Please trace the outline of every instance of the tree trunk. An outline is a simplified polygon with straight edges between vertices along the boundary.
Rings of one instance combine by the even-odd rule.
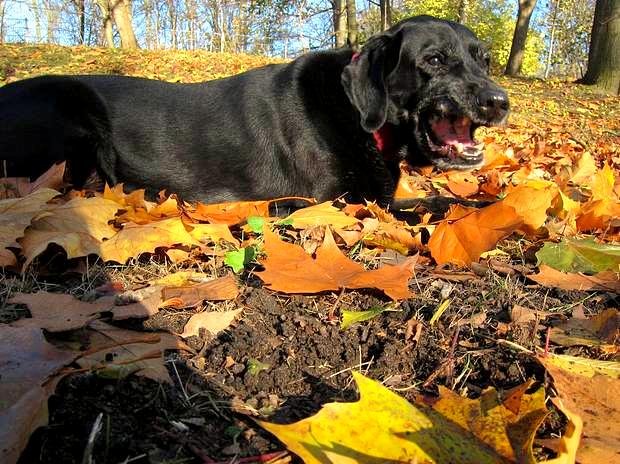
[[[121,47],[128,49],[137,49],[138,45],[132,25],[129,0],[111,0],[111,14],[118,29],[121,40]]]
[[[103,30],[106,46],[109,48],[114,48],[113,28],[112,17],[110,9],[110,5],[108,0],[97,0],[97,4],[101,12],[103,24]]]
[[[585,84],[594,85],[608,92],[620,95],[620,0],[597,0],[595,8],[588,59],[588,66],[585,75],[579,82]]]
[[[357,13],[355,0],[346,0],[347,23],[348,39],[348,44],[352,49],[357,50],[358,48],[358,30],[357,19],[356,15]]]
[[[31,0],[31,10],[34,17],[35,29],[35,39],[38,44],[42,41],[41,30],[40,11],[36,0]]]
[[[333,19],[334,27],[335,45],[337,49],[344,46],[346,42],[346,35],[347,31],[346,24],[346,9],[345,0],[334,0],[333,5]]]
[[[548,49],[546,62],[544,75],[544,79],[548,78],[550,72],[555,42],[555,35],[557,27],[557,18],[560,7],[561,0],[557,0],[557,1],[554,7],[552,22],[550,29],[550,41]]]
[[[536,4],[536,0],[518,0],[518,15],[513,37],[513,39],[510,54],[506,68],[505,74],[509,76],[515,76],[519,74],[521,70],[526,41],[531,17]]]
[[[5,13],[5,6],[6,4],[4,0],[0,0],[0,44],[4,43],[5,27],[4,23]]]
[[[84,45],[85,41],[85,0],[73,0],[75,6],[78,19],[78,42],[80,45]]]
[[[392,15],[391,0],[380,0],[379,3],[380,10],[381,26],[381,30],[384,31],[390,27],[392,23]]]
[[[174,0],[168,0],[167,3],[168,7],[168,11],[170,23],[171,41],[171,45],[173,49],[178,49],[178,17]]]
[[[469,0],[459,0],[458,7],[458,17],[457,19],[460,24],[464,24],[467,22],[468,16],[469,4]]]

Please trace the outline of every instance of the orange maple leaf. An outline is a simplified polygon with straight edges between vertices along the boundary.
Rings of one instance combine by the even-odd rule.
[[[243,222],[250,216],[254,216],[269,217],[269,208],[272,203],[288,200],[299,200],[306,201],[311,204],[315,201],[307,198],[290,197],[270,200],[252,201],[232,202],[212,204],[197,203],[193,210],[185,211],[192,219],[230,225],[230,226],[239,224]]]
[[[446,218],[438,224],[429,241],[428,245],[432,256],[438,264],[452,263],[463,266],[468,266],[479,259],[481,253],[493,249],[499,240],[506,237],[516,230],[524,223],[513,207],[500,202],[481,209],[469,208],[458,205],[451,208]]]
[[[315,260],[305,252],[302,247],[282,241],[274,232],[265,227],[264,236],[264,248],[268,256],[262,263],[265,270],[257,273],[268,288],[286,293],[316,293],[324,291],[344,289],[377,288],[394,300],[410,298],[411,294],[408,288],[408,282],[413,273],[413,266],[418,257],[411,257],[398,266],[384,266],[375,270],[365,270],[362,265],[351,260],[340,251],[335,242],[331,230],[326,230],[324,241],[317,251]]]

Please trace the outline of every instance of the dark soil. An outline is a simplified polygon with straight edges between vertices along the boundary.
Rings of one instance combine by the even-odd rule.
[[[163,385],[135,375],[116,380],[102,378],[94,373],[74,374],[63,379],[49,403],[50,423],[33,435],[19,463],[82,463],[88,436],[98,414],[103,413],[103,428],[96,440],[92,458],[98,463],[138,462],[143,463],[230,462],[239,457],[257,456],[284,450],[284,446],[254,423],[251,417],[267,417],[273,421],[287,423],[312,415],[326,402],[356,400],[356,391],[351,379],[351,370],[359,370],[410,399],[417,393],[435,394],[437,385],[444,385],[474,398],[485,388],[508,389],[532,378],[545,384],[544,371],[526,355],[497,340],[507,339],[527,348],[544,345],[546,327],[541,323],[509,324],[509,309],[515,304],[556,313],[543,323],[552,323],[577,304],[584,304],[587,313],[597,312],[613,303],[614,295],[592,295],[526,287],[512,277],[491,274],[456,284],[420,275],[417,281],[417,297],[371,320],[343,330],[328,317],[331,310],[363,309],[387,303],[383,297],[346,291],[339,300],[337,294],[285,297],[253,285],[246,287],[237,304],[245,308],[242,318],[218,338],[194,337],[188,341],[199,354],[183,357],[174,351],[167,355],[167,363],[174,385]],[[142,322],[141,330],[164,330],[179,332],[191,313],[187,311],[162,311],[153,318]],[[558,414],[551,414],[539,432],[546,437],[561,430],[562,422]],[[448,293],[453,303],[434,325],[428,324],[436,307]],[[408,320],[422,323],[421,337],[415,341],[408,331]]]

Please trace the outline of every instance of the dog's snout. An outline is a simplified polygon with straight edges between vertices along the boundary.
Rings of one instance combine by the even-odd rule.
[[[509,108],[509,102],[506,93],[498,89],[482,89],[477,96],[477,103],[480,109],[490,121],[498,121],[504,118],[508,112]]]

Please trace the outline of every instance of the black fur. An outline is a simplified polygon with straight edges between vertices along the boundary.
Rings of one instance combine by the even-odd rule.
[[[110,184],[122,182],[131,189],[145,187],[151,196],[163,188],[186,199],[213,202],[299,196],[332,199],[346,193],[351,200],[369,199],[389,204],[396,186],[400,158],[420,161],[425,156],[443,167],[470,168],[460,160],[437,160],[424,140],[424,118],[449,106],[452,112],[468,115],[476,125],[499,123],[507,114],[506,94],[487,77],[486,52],[472,33],[459,24],[427,17],[416,17],[399,23],[386,32],[371,38],[356,57],[349,48],[307,54],[288,64],[271,65],[228,78],[197,84],[177,84],[119,76],[45,76],[12,83],[0,89],[0,158],[7,161],[8,175],[36,177],[53,163],[66,159],[71,182],[79,188],[94,170]],[[378,153],[372,132],[387,124],[393,145],[391,153]],[[431,54],[441,54],[441,63],[428,59]]]

